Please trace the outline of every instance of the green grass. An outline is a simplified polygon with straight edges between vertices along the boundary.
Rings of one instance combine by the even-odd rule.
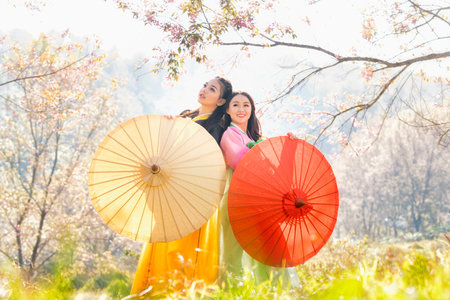
[[[160,299],[406,299],[450,299],[450,254],[448,241],[440,239],[430,241],[425,241],[410,243],[387,243],[379,244],[366,241],[339,240],[328,242],[318,255],[297,268],[301,286],[288,288],[279,280],[272,279],[257,285],[253,279],[251,274],[247,272],[244,280],[229,279],[228,288],[224,289],[216,285],[203,285],[199,282],[195,282],[183,289],[175,289],[176,282],[168,286],[166,290],[154,291],[139,299],[155,298]],[[61,261],[66,261],[70,251],[66,249],[50,268],[46,280],[40,280],[28,286],[24,285],[14,267],[6,265],[1,266],[0,277],[0,299],[87,299],[92,298],[119,299],[127,295],[133,279],[117,270],[105,270],[94,276],[86,277],[86,274],[78,274],[68,265],[61,264]]]

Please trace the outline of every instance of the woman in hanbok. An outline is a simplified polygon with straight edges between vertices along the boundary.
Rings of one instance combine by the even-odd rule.
[[[219,208],[220,256],[220,266],[218,280],[220,285],[226,285],[229,276],[233,277],[237,280],[242,279],[246,268],[252,274],[257,284],[261,283],[271,278],[275,279],[283,276],[283,283],[291,282],[294,285],[299,285],[299,279],[295,269],[277,268],[265,265],[257,261],[246,254],[236,239],[233,232],[229,221],[227,204],[228,200],[228,190],[232,175],[239,162],[246,153],[257,143],[261,141],[261,134],[260,125],[255,113],[255,105],[251,96],[245,92],[234,92],[230,101],[226,103],[226,125],[229,125],[223,134],[220,144],[226,162],[228,167],[227,172],[227,181],[224,195]]]
[[[191,284],[194,279],[206,283],[213,283],[217,280],[219,247],[218,236],[218,212],[216,211],[206,224],[193,233],[181,239],[165,243],[147,243],[143,246],[131,292],[131,294],[139,294],[146,290],[156,290],[167,287],[167,283],[171,282],[181,288]],[[232,86],[228,80],[220,77],[216,77],[204,84],[198,95],[198,101],[201,106],[196,110],[182,114],[181,117],[190,117],[194,121],[203,126],[215,139],[219,144],[224,130],[223,119],[225,112],[225,103],[231,98]]]

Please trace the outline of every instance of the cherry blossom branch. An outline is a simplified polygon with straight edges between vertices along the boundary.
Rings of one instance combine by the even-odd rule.
[[[445,10],[449,10],[450,8],[450,7],[443,7],[438,9],[437,12],[438,13],[435,13],[432,11],[425,9],[421,6],[411,0],[408,0],[409,3],[416,8],[423,12],[425,12],[428,14],[432,15],[437,18],[444,22],[448,25],[450,25],[450,22],[439,15],[439,12]]]
[[[28,76],[20,77],[1,83],[0,82],[0,87],[14,82],[21,81],[25,80],[32,79],[40,78],[53,75],[65,69],[69,68],[74,65],[86,58],[89,55],[85,55],[79,59],[63,67],[53,71],[37,75],[32,75]]]

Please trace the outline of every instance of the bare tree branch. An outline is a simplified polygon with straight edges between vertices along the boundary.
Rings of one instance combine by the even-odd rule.
[[[388,81],[382,88],[376,97],[370,102],[366,104],[362,104],[353,106],[342,111],[337,113],[337,114],[332,115],[331,121],[321,130],[314,144],[318,141],[325,131],[326,131],[331,127],[338,117],[350,111],[353,111],[366,110],[373,106],[381,97],[392,83],[398,78],[398,76],[406,70],[408,66],[404,66],[401,70]]]

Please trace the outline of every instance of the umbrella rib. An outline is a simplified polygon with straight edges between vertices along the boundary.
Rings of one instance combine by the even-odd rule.
[[[173,159],[171,158],[173,154],[171,152],[175,144],[173,141],[171,144],[170,142],[169,148],[166,150],[164,152],[168,160],[173,162]],[[184,126],[180,129],[180,133],[178,135],[179,137],[184,130],[185,130],[189,123],[188,122],[184,122]],[[190,136],[191,137],[186,137],[182,140],[185,141],[190,141],[188,140],[192,137]],[[167,136],[170,136],[170,133],[173,129],[174,127],[173,124]],[[180,147],[176,148],[176,150],[181,149],[181,145]],[[167,144],[167,143],[168,138],[166,141],[166,145],[163,147],[165,148]],[[184,151],[183,152],[184,154]]]
[[[145,155],[140,148],[136,143],[132,137],[131,139],[131,137],[127,131],[126,129],[125,131],[125,127],[121,124],[119,125],[125,133],[129,139],[134,145],[140,153],[144,159],[145,157]]]
[[[200,167],[204,168],[219,167],[223,167],[224,165],[224,163],[219,163],[221,164],[215,164],[203,165]],[[170,168],[174,170],[186,169],[190,169],[193,167],[188,165],[189,166],[176,166]],[[201,157],[200,155],[199,157],[193,158],[195,159]],[[189,161],[192,163],[192,160]],[[177,164],[179,163],[177,162],[176,162]]]
[[[231,205],[228,207],[237,208],[254,207],[261,207],[261,203],[255,203],[253,204],[246,203],[242,204],[239,204]],[[271,201],[274,203],[264,203],[264,206],[271,207],[275,207],[280,206],[280,203],[276,201]],[[257,198],[267,199],[269,198],[263,197],[252,197]],[[262,213],[266,213],[264,210]]]
[[[185,211],[177,199],[171,191],[170,189],[167,189],[167,192],[175,199],[175,203],[177,204],[180,209],[180,210],[183,214],[186,220],[188,221],[192,228],[193,229],[195,230],[195,226],[194,226],[189,218],[185,212]],[[181,232],[180,235],[181,237]]]
[[[279,157],[277,152],[275,150],[274,146],[272,142],[270,142],[271,147],[273,152],[279,163],[279,167],[276,169],[280,169],[280,165],[284,171],[284,172],[279,171],[278,174],[280,175],[282,174],[286,176],[280,176],[281,181],[286,188],[287,186],[286,190],[288,190],[290,189],[290,185],[288,182],[289,179],[286,178],[287,174],[289,173],[287,169],[285,168],[284,164],[281,163],[281,157]],[[266,158],[268,158],[262,150],[261,152]],[[280,140],[282,139],[280,138],[279,138]],[[284,144],[283,145],[284,147]]]
[[[337,189],[336,191],[323,195],[321,195],[314,197],[308,198],[308,203],[313,204],[325,204],[323,203],[315,203],[311,201],[317,199],[330,196],[338,193]]]
[[[170,125],[170,127],[168,126],[165,127],[169,127],[169,129],[166,135],[166,137],[170,137],[173,129],[174,128],[175,120],[166,120]],[[164,142],[160,149],[160,153],[164,153],[166,154],[169,152],[164,148],[166,148],[169,138],[165,138],[163,142]],[[161,122],[160,131],[162,127],[162,122],[163,120],[161,117]],[[174,144],[172,142],[170,147]],[[170,151],[170,148],[169,149]]]
[[[129,191],[135,187],[140,183],[138,182],[136,183],[127,190],[112,200],[106,205],[102,207],[102,208],[98,210],[99,214],[104,209],[121,197]],[[109,223],[110,219],[109,221],[106,223]],[[132,182],[131,180],[130,182]]]
[[[278,224],[273,223],[269,228],[275,227],[271,234],[269,238],[265,239],[264,243],[262,245],[255,253],[256,254],[258,254],[264,247],[269,241],[277,232],[277,230],[275,229],[279,228],[281,232],[275,244],[277,244],[279,243],[281,238],[283,235],[284,230],[280,228],[280,223],[282,224],[288,217],[289,216],[284,216],[283,220],[279,222],[278,223]],[[272,254],[276,247],[273,247],[268,255],[266,255],[266,261],[265,259],[264,263],[267,264],[268,259]]]
[[[138,162],[128,157],[118,153],[112,150],[101,145],[99,145],[99,148],[101,148],[117,155],[133,162],[137,164],[140,164],[140,162]]]
[[[140,229],[142,224],[142,220],[145,212],[145,206],[144,204],[144,209],[142,209],[142,213],[140,219],[139,217],[139,222],[137,228],[135,238],[136,241],[139,234]],[[150,190],[151,192],[150,186],[146,186],[146,189],[149,191],[145,194],[147,194],[147,198],[146,205],[148,205],[148,200],[150,196]],[[151,239],[153,231],[151,231],[149,235],[149,242]],[[153,206],[154,200],[152,203],[152,210],[151,210],[153,213]],[[151,223],[151,228],[153,227]],[[144,193],[145,189],[143,192]]]
[[[318,175],[314,183],[310,185],[311,186],[307,189],[306,194],[309,194],[309,191],[323,178],[326,174],[330,174],[328,173],[331,168],[331,165],[328,165],[327,169],[319,176]],[[308,185],[309,187],[309,182]]]
[[[162,217],[164,216],[163,211],[162,198],[160,194],[160,189],[156,189],[157,193],[158,193],[158,197],[160,209],[162,223],[162,227],[164,235],[164,240],[167,240],[166,230],[166,226],[164,220],[166,218]]]
[[[286,215],[282,222],[278,222],[280,223],[284,223],[285,225],[285,226],[282,230],[280,225],[276,226],[279,228],[280,228],[281,232],[276,243],[276,246],[280,241],[283,236],[284,232],[284,231],[287,227],[287,224],[283,222],[290,217]],[[273,247],[269,254],[266,257],[265,263],[266,265],[269,259],[269,258],[275,250],[276,247]],[[265,244],[264,242],[263,246],[267,244],[269,240],[270,239],[266,239]],[[276,227],[275,229],[271,236],[274,236],[276,232]],[[285,246],[284,250],[286,249],[287,243],[285,238]],[[259,250],[255,253],[257,253],[262,250]],[[283,260],[284,255],[283,253],[282,260]],[[263,247],[259,248],[262,249]],[[283,252],[284,254],[284,251]],[[281,262],[282,264],[282,261]]]
[[[176,161],[181,157],[182,157],[187,153],[192,151],[197,147],[199,147],[197,145],[206,143],[207,141],[208,140],[202,141],[204,140],[198,141],[198,137],[194,136],[196,135],[202,130],[201,126],[200,128],[196,128],[196,129],[190,136],[186,138],[188,141],[193,137],[197,138],[196,139],[196,143],[188,143],[185,146],[189,146],[189,148],[185,147],[182,149],[184,150],[180,152],[179,155],[174,158],[171,156],[175,156],[173,155],[178,154],[178,151],[175,152],[170,155],[171,161]],[[180,147],[179,147],[180,149],[182,148]],[[204,137],[206,136],[201,136]]]
[[[95,197],[96,199],[105,195],[106,194],[118,189],[136,180],[134,179],[132,180],[131,180],[117,187],[112,188],[112,189],[105,192]]]
[[[300,178],[298,180],[301,182],[296,182],[296,187],[299,187],[300,184],[298,183],[302,183],[303,185],[303,179],[302,175],[303,171],[303,165],[305,150],[304,150],[306,141],[302,140],[301,141],[302,148],[301,153],[300,168],[300,172],[299,174]]]
[[[265,230],[261,232],[260,236],[267,232],[277,223],[281,223],[280,220],[284,218],[285,220],[286,218],[286,216],[285,215],[281,215],[281,216],[269,225],[269,227],[265,228]],[[275,231],[272,231],[272,232],[268,238],[266,238],[262,244],[255,253],[256,254],[258,254],[264,247],[264,245],[266,245],[268,241],[275,233]],[[255,241],[259,236],[256,236],[251,242]],[[246,247],[251,243],[249,243],[244,247]],[[262,222],[259,222],[255,224],[258,224]]]
[[[304,242],[305,242],[303,238],[303,230],[301,225],[303,224],[301,222],[297,223],[299,224],[300,231],[300,235],[302,238],[301,237],[302,253],[302,260],[304,263],[305,259],[305,249]]]
[[[253,198],[259,198],[263,199],[272,200],[269,202],[273,202],[279,205],[280,201],[282,201],[282,196],[277,195],[275,196],[279,196],[279,198],[276,198],[274,197],[275,195],[266,196],[256,195],[244,192],[245,193],[241,193],[232,191],[231,194],[236,195]],[[247,206],[252,206],[254,205],[249,205],[248,203],[244,205]],[[232,207],[239,207],[239,205],[235,205]],[[268,189],[264,191],[268,191],[271,192],[271,190],[268,190]],[[258,186],[256,185],[252,184],[254,186]],[[261,205],[260,203],[257,205]],[[273,205],[275,204],[271,204],[269,205]],[[249,183],[248,186],[250,185]]]
[[[307,167],[305,175],[304,174],[304,179],[302,183],[302,187],[299,189],[304,190],[304,187],[307,176],[309,172],[309,170],[311,163],[314,151],[313,149],[311,152],[310,158],[309,158]]]
[[[148,158],[152,157],[151,156],[147,148],[146,144],[144,140],[137,124],[136,118],[133,118],[135,126],[138,132],[140,138],[142,142],[142,144],[143,144],[148,156],[146,157]],[[144,156],[145,158],[145,155]]]
[[[98,161],[114,164],[123,166],[127,166],[135,168],[137,167],[135,165],[131,165],[117,162],[113,161],[106,160],[93,157],[95,158],[91,159],[94,161]]]
[[[178,165],[186,163],[190,163],[194,160],[199,158],[203,158],[203,159],[208,156],[214,155],[215,156],[219,156],[219,152],[221,157],[222,155],[219,149],[215,149],[209,152],[205,153],[201,153],[197,156],[195,157],[191,157],[188,159],[180,161],[178,161],[176,160],[185,156],[186,152],[190,152],[188,151],[184,151],[187,149],[183,149],[183,154],[175,159],[171,159],[170,161],[174,164]]]
[[[292,223],[292,217],[289,217],[289,221],[285,223],[286,225],[284,230],[282,230],[284,235],[284,232],[288,226],[288,224],[291,224],[291,226],[289,226],[289,230],[287,236],[288,237],[283,240],[285,240],[285,244],[284,248],[282,252],[283,253],[282,256],[280,264],[281,266],[285,267],[286,263],[286,258],[285,260],[286,255],[286,251],[288,248],[288,242],[291,235],[292,229],[293,228]],[[293,256],[294,255],[290,255],[292,259]],[[283,260],[284,258],[284,262],[283,264]],[[295,236],[294,237],[295,239]]]
[[[156,140],[157,144],[157,147],[156,148],[158,152],[157,154],[160,155],[161,153],[160,143],[161,135],[161,131],[162,123],[163,119],[161,118],[159,118],[159,119],[158,136]]]
[[[219,194],[219,195],[223,194],[223,191],[217,191],[206,188],[203,186],[199,184],[190,182],[180,177],[172,176],[172,178],[174,178],[178,180],[192,185],[197,187],[201,187],[204,191],[207,191],[215,194]],[[210,203],[206,201],[204,201],[207,203]]]
[[[314,195],[317,191],[319,191],[329,184],[335,182],[335,178],[332,178],[332,179],[318,188],[315,188],[317,189],[312,192],[308,194],[310,195]]]
[[[216,178],[209,176],[203,176],[195,174],[195,177],[198,178],[214,180],[221,181],[226,181],[226,179],[221,176],[220,178]],[[186,176],[190,176],[193,174],[185,173],[172,172],[172,175],[179,175]]]
[[[266,188],[266,185],[252,184],[254,183],[248,182],[238,177],[235,179],[245,183],[246,186],[252,186],[258,188],[258,191],[266,191],[271,195],[267,196],[263,196],[251,194],[247,192],[242,193],[238,192],[232,192],[233,194],[247,196],[252,196],[259,197],[267,199],[272,199],[276,201],[280,201],[283,197],[284,193],[280,191],[279,193],[278,193],[269,187]]]
[[[122,170],[106,171],[89,171],[89,174],[109,174],[114,173],[112,174],[117,173],[126,173],[135,172],[135,170],[131,170],[131,169],[129,170]]]
[[[106,224],[109,225],[109,224],[116,216],[119,212],[133,197],[139,190],[140,187],[142,187],[143,182],[142,184],[141,182],[141,186],[137,188],[134,192],[126,201],[124,201],[123,205],[118,209],[117,210],[115,214],[110,218]],[[128,221],[129,217],[128,216],[127,220],[122,228],[120,232],[121,234],[125,226],[127,221]],[[130,214],[131,215],[134,210],[134,208],[133,208]],[[133,188],[132,186],[127,192]]]
[[[255,217],[255,216],[267,214],[267,211],[259,211],[261,212],[256,212],[249,216],[246,216],[238,218],[236,217],[232,219],[235,221],[239,221],[244,220],[246,219]],[[235,206],[227,206],[232,208],[249,207],[253,207],[248,205],[239,206],[233,205]],[[265,206],[269,206],[270,205],[263,205]],[[280,206],[278,205],[280,204],[276,205],[276,206]],[[271,206],[275,206],[275,205],[271,205]],[[248,229],[249,227],[245,228]],[[261,206],[261,204],[258,205]],[[272,214],[271,216],[273,216]],[[280,209],[281,211],[281,208]]]
[[[295,178],[294,180],[296,180],[296,176],[297,174],[295,173],[296,169],[296,165],[294,164],[295,152],[294,153],[293,157],[288,157],[288,161],[290,161],[292,159],[290,166],[293,166],[292,169],[287,166],[289,165],[283,164],[281,162],[282,158],[281,155],[279,159],[280,163],[280,166],[282,166],[284,170],[284,173],[281,174],[291,174],[291,176],[287,177],[287,175],[286,175],[283,177],[286,181],[287,187],[288,185],[288,190],[291,189],[292,184],[291,180],[292,180],[292,173],[294,174]],[[297,182],[298,181],[294,181],[295,187]],[[284,147],[282,148],[288,147],[283,144]]]
[[[334,230],[331,228],[330,228],[324,223],[319,218],[313,214],[308,214],[312,217],[313,217],[320,223],[325,227],[330,230]],[[335,221],[338,219],[333,217],[332,217],[325,214],[319,211],[316,211],[320,213],[321,213],[326,216],[330,218]],[[309,217],[308,218],[309,220]]]
[[[109,137],[124,148],[126,150],[133,155],[142,163],[143,161],[143,159],[136,154],[127,147],[124,145],[119,141],[112,136],[110,135],[107,136]]]
[[[184,198],[191,208],[192,208],[201,216],[207,221],[209,219],[201,213],[189,200],[184,194],[179,191],[177,187],[172,184],[168,182],[168,185],[171,185],[173,189],[174,190],[183,198]],[[190,191],[182,186],[178,186],[190,192],[194,195],[199,199],[208,204],[210,205],[212,204],[206,201],[196,194],[191,191]]]
[[[147,127],[149,135],[150,147],[151,151],[154,156],[155,153],[153,151],[153,145],[152,136],[150,128],[151,128],[150,123],[150,117],[151,116],[147,115]],[[157,149],[156,150],[157,152]]]
[[[104,181],[91,183],[92,184],[88,184],[88,188],[89,186],[93,186],[95,185],[107,183],[115,181],[129,178],[134,177],[138,177],[139,175],[135,173],[136,174],[127,175],[129,176],[119,177],[115,178]]]
[[[310,231],[309,232],[308,226],[306,222],[302,223],[304,224],[307,232],[308,236],[311,236]],[[316,254],[317,252],[317,251],[312,241],[311,240],[311,244],[313,249]]]
[[[247,227],[240,230],[234,233],[240,233],[249,229],[250,229],[256,225],[266,221],[266,220],[272,218],[270,217],[275,216],[279,214],[279,212],[275,210],[274,210],[273,214],[255,223],[249,223],[251,224]],[[259,237],[257,235],[256,237],[248,242],[243,248],[245,248],[252,243]],[[276,223],[279,220],[285,216],[283,215],[279,217],[272,223]],[[269,229],[270,229],[270,226],[269,226],[262,232],[261,233],[261,234],[265,232]]]
[[[310,177],[308,182],[306,184],[306,180],[305,179],[305,183],[302,189],[306,190],[310,183],[313,179],[317,172],[319,168],[318,168],[324,159],[324,156],[322,155],[319,156],[321,156],[321,160],[318,165],[314,168],[313,173]],[[314,184],[312,185],[313,187],[316,182],[322,178],[328,169],[322,174],[321,174]],[[313,152],[316,151],[318,152],[319,151],[315,149],[317,148],[313,148]],[[308,194],[306,191],[305,194]],[[320,152],[318,153],[320,154]]]
[[[125,227],[128,223],[134,211],[139,203],[141,198],[144,193],[145,189],[143,189],[142,188],[141,193],[133,208],[128,216],[127,220],[125,221],[123,226],[121,230],[121,232],[123,231]],[[137,192],[144,184],[145,183],[141,183],[141,185],[136,192],[132,195],[134,196]]]
[[[326,241],[320,233],[318,229],[316,227],[312,221],[308,216],[309,215],[304,216],[307,218],[314,229],[319,236],[325,244]],[[327,227],[328,226],[324,226],[326,227],[329,229],[331,229]],[[323,223],[319,221],[321,223],[324,225]],[[313,244],[312,241],[311,244]],[[316,252],[315,248],[314,249]]]
[[[321,214],[334,220],[337,220],[337,218],[333,216],[327,215],[329,214],[326,214],[323,212],[319,210],[312,208],[312,210]]]
[[[339,206],[339,204],[337,203],[315,203],[307,202],[313,206]]]
[[[272,202],[279,203],[282,199],[282,195],[277,194],[266,196],[254,194],[250,194],[249,192],[240,193],[242,192],[236,192],[232,191],[231,194],[236,195],[244,196],[246,197],[259,198],[271,200],[270,202]],[[251,186],[260,187],[259,185],[252,184],[248,183],[248,185],[246,182],[247,186]],[[273,191],[271,190],[265,190],[268,191],[269,193]],[[277,196],[278,198],[274,197]]]
[[[299,179],[297,176],[297,164],[295,163],[295,159],[296,155],[294,153],[293,164],[292,162],[293,167],[294,181],[294,187],[297,188]],[[298,143],[297,144],[295,149],[295,153],[297,153]]]
[[[274,182],[270,181],[266,181],[266,178],[261,177],[255,173],[253,171],[251,168],[247,168],[248,173],[250,173],[261,181],[261,183],[265,183],[264,186],[273,188],[271,191],[273,192],[274,190],[279,192],[280,196],[284,194],[284,191],[280,189],[278,189],[280,188],[276,185],[271,184]],[[250,182],[247,179],[238,177],[239,176],[234,175],[235,180],[239,180],[246,183],[246,184]],[[259,184],[258,187],[260,186]]]
[[[296,247],[296,242],[297,236],[296,231],[297,233],[297,227],[298,223],[297,221],[296,223],[297,219],[291,218],[294,219],[294,220],[293,224],[294,222],[293,230],[294,228],[293,240],[293,244],[292,248],[293,250],[291,258],[292,256],[293,260],[296,256],[295,256],[297,248]],[[292,261],[292,264],[294,264],[294,261]]]
[[[177,222],[170,205],[166,202],[168,208],[171,216],[174,221],[176,229],[177,229],[178,234],[178,238],[182,237],[182,235],[178,226]],[[162,187],[160,192],[164,195],[164,199],[168,199],[168,198],[163,188]],[[161,203],[161,208],[162,206],[162,201]]]

